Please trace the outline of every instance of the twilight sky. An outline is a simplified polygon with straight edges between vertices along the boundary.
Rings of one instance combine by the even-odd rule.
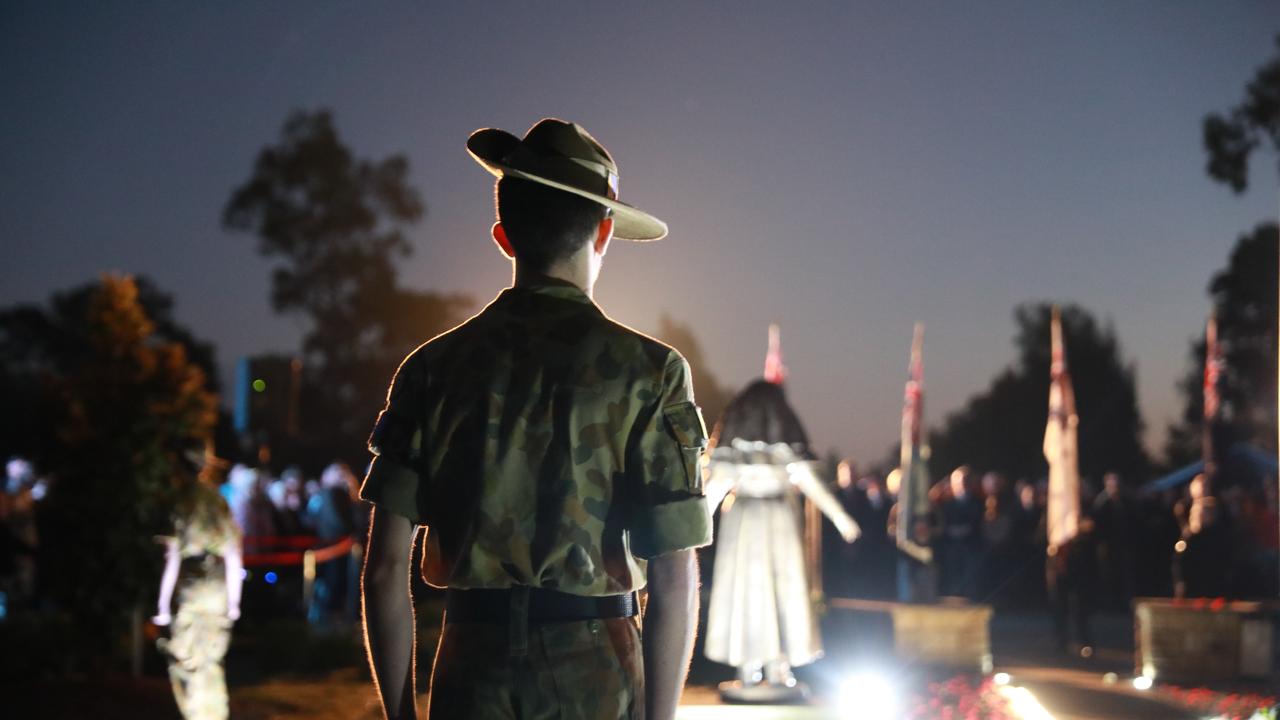
[[[1158,447],[1179,403],[1173,387],[1209,306],[1203,289],[1240,234],[1278,213],[1274,159],[1256,163],[1252,190],[1241,198],[1205,178],[1200,119],[1237,103],[1253,70],[1272,54],[1280,17],[1274,2],[395,3],[301,2],[78,3],[19,1],[0,5],[0,243],[0,305],[38,300],[111,269],[146,274],[177,296],[179,319],[217,344],[224,374],[242,354],[296,349],[302,326],[269,309],[267,263],[254,253],[255,240],[220,230],[221,207],[292,108],[331,107],[344,140],[362,157],[405,153],[429,214],[410,234],[417,251],[401,270],[405,285],[471,294],[479,306],[509,282],[509,270],[489,239],[492,179],[465,154],[464,139],[476,127],[495,126],[519,133],[546,114],[581,122],[612,151],[621,168],[621,197],[669,221],[672,236],[655,246],[614,243],[596,297],[618,321],[651,331],[663,312],[692,326],[717,377],[736,387],[761,373],[768,322],[781,322],[790,397],[818,445],[876,461],[896,439],[912,322],[925,321],[926,423],[938,423],[1012,360],[1013,306],[1028,300],[1076,301],[1112,323],[1136,369],[1149,446]]]

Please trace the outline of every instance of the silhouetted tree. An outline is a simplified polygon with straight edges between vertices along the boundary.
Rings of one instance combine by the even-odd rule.
[[[54,294],[48,305],[22,304],[0,310],[0,395],[6,398],[6,411],[0,418],[1,453],[21,454],[43,462],[56,446],[56,417],[60,409],[58,400],[48,394],[48,380],[81,366],[86,347],[88,313],[92,299],[101,289],[100,282],[91,282]],[[213,344],[198,339],[185,327],[177,322],[173,314],[173,298],[145,276],[133,277],[137,302],[153,325],[156,338],[182,345],[188,358],[204,372],[207,389],[216,393],[218,386]]]
[[[1045,303],[1024,304],[1015,309],[1017,360],[998,374],[986,391],[970,399],[966,406],[948,416],[940,429],[930,434],[930,467],[937,476],[965,463],[979,471],[996,470],[1012,478],[1038,479],[1048,471],[1042,452],[1048,405],[1051,305]],[[1122,359],[1120,346],[1112,327],[1100,327],[1089,312],[1073,304],[1061,308],[1067,356],[1077,401],[1081,474],[1097,479],[1106,471],[1115,470],[1130,482],[1142,481],[1150,468],[1141,440],[1143,425],[1137,404],[1133,367]]]
[[[425,214],[424,203],[408,182],[408,161],[400,154],[374,162],[356,158],[338,136],[329,111],[314,112],[294,112],[287,120],[277,142],[261,150],[249,179],[233,192],[222,217],[227,228],[257,235],[260,255],[277,260],[272,275],[272,304],[278,312],[299,314],[309,322],[303,342],[304,367],[300,433],[314,447],[356,463],[366,458],[362,448],[397,363],[417,345],[460,321],[471,300],[402,288],[397,283],[396,262],[412,251],[403,231]]]
[[[732,389],[720,384],[711,370],[700,345],[689,326],[679,322],[664,313],[659,317],[659,328],[655,338],[679,350],[691,366],[696,399],[702,410],[708,430],[713,426],[734,394]]]
[[[1215,447],[1224,450],[1240,440],[1268,449],[1276,447],[1277,282],[1278,278],[1277,225],[1266,222],[1238,239],[1226,267],[1215,273],[1208,288],[1218,325],[1218,336],[1226,364],[1219,383],[1221,410],[1215,433]],[[1203,417],[1203,384],[1205,341],[1203,335],[1191,345],[1188,371],[1178,385],[1185,402],[1182,421],[1171,426],[1165,448],[1166,462],[1174,468],[1201,457]]]
[[[128,611],[139,607],[154,590],[162,553],[154,538],[168,520],[177,458],[183,448],[204,443],[210,436],[216,417],[216,397],[207,390],[205,372],[188,358],[184,345],[162,338],[141,304],[138,285],[128,276],[104,276],[99,286],[85,297],[83,323],[65,329],[59,340],[80,349],[49,366],[44,380],[61,405],[56,426],[57,451],[45,467],[54,477],[49,494],[41,506],[41,545],[46,589],[72,619],[81,648],[95,655],[112,650],[127,624]]]
[[[1249,157],[1265,139],[1269,141],[1273,150],[1280,151],[1280,52],[1257,70],[1253,79],[1248,83],[1244,100],[1225,115],[1214,113],[1205,118],[1203,126],[1203,143],[1208,155],[1206,171],[1212,178],[1229,185],[1236,193],[1244,192],[1248,184]],[[1280,48],[1280,35],[1275,41]]]

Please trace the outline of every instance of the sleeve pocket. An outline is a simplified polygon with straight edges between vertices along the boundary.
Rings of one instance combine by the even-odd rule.
[[[707,445],[707,435],[700,409],[692,402],[683,402],[662,408],[667,429],[679,445],[683,461],[685,479],[688,490],[695,493],[702,493],[702,478],[699,460]]]

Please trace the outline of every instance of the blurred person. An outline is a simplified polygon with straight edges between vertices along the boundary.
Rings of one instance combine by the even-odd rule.
[[[1263,477],[1262,492],[1253,519],[1253,542],[1257,550],[1256,561],[1260,580],[1260,597],[1275,597],[1280,594],[1280,533],[1280,505],[1277,501],[1280,493],[1275,476]]]
[[[1012,508],[1013,522],[1012,534],[1016,555],[1014,567],[1013,599],[1019,607],[1043,607],[1046,598],[1045,581],[1043,566],[1047,548],[1047,531],[1045,516],[1045,495],[1038,491],[1036,484],[1020,478],[1015,484],[1016,505]]]
[[[180,453],[176,503],[168,534],[159,538],[165,545],[165,562],[153,624],[170,628],[170,634],[156,643],[168,660],[168,671],[177,706],[186,720],[222,720],[228,717],[228,698],[222,662],[229,646],[232,624],[239,618],[242,581],[242,562],[240,534],[226,502],[212,483],[212,459],[204,449],[185,449]],[[175,601],[178,611],[170,614]]]
[[[853,509],[865,496],[865,479],[858,476],[855,462],[851,459],[846,458],[837,463],[835,485],[832,492],[846,512],[852,513]]]
[[[1252,518],[1252,544],[1256,548],[1255,563],[1260,580],[1259,584],[1261,597],[1276,597],[1280,592],[1280,521],[1280,504],[1276,501],[1280,492],[1275,476],[1268,476],[1263,478],[1260,496],[1256,498],[1256,504]]]
[[[428,583],[447,588],[445,620],[433,672],[429,712],[436,718],[522,717],[673,718],[692,650],[698,603],[696,548],[710,543],[711,527],[699,460],[707,438],[693,395],[688,364],[678,352],[607,319],[591,297],[612,237],[642,240],[665,236],[664,223],[617,200],[617,167],[605,149],[578,125],[544,118],[521,139],[497,129],[479,130],[468,141],[468,150],[498,179],[494,239],[514,264],[514,283],[474,318],[417,349],[397,371],[369,445],[375,456],[361,493],[374,504],[363,578],[367,645],[384,710],[390,718],[414,718],[412,614],[407,578],[412,538],[426,525],[423,570]],[[636,592],[647,585],[643,642],[637,622]]]
[[[268,494],[269,478],[263,470],[250,469],[252,481],[248,483],[247,493],[241,496],[243,525],[242,529],[246,538],[271,538],[278,535],[276,524],[276,510]]]
[[[1173,508],[1180,530],[1180,537],[1175,546],[1173,567],[1175,597],[1221,597],[1229,592],[1233,559],[1233,536],[1229,517],[1216,498],[1209,494],[1208,478],[1201,472],[1189,482],[1186,497]]]
[[[322,489],[319,481],[314,478],[309,478],[304,482],[303,491],[304,507],[309,508],[313,499],[320,494]]]
[[[4,529],[10,540],[11,585],[6,597],[6,609],[26,606],[35,600],[37,588],[37,555],[40,543],[37,519],[37,504],[43,495],[43,483],[37,478],[33,465],[25,459],[15,456],[6,462],[5,505]]]
[[[302,488],[301,471],[295,467],[289,467],[281,477],[270,483],[267,493],[275,510],[274,519],[276,533],[283,536],[296,536],[307,535],[309,528],[304,519],[304,508],[301,494]]]
[[[889,472],[885,479],[886,493],[895,500],[887,515],[885,534],[895,549],[896,567],[895,577],[897,601],[905,603],[931,603],[937,599],[939,588],[937,505],[933,502],[935,486],[930,490],[930,511],[927,517],[917,518],[908,537],[923,553],[917,556],[900,550],[897,546],[898,515],[902,474],[901,469],[895,468]]]
[[[931,603],[937,600],[940,588],[939,536],[935,511],[927,518],[916,518],[911,529],[910,538],[917,547],[929,550],[933,559],[928,561],[921,557],[898,551],[896,555],[896,597],[898,602],[909,603]],[[886,536],[892,541],[896,539],[899,507],[896,502],[890,509],[886,523]]]
[[[253,492],[258,479],[257,471],[243,463],[236,463],[231,468],[228,474],[226,483],[222,486],[222,493],[230,508],[233,518],[240,530],[242,535],[246,534],[245,529],[249,521],[249,498]]]
[[[1093,655],[1093,642],[1091,617],[1096,605],[1097,563],[1093,520],[1088,514],[1088,493],[1082,480],[1082,499],[1077,534],[1063,545],[1049,548],[1045,566],[1045,583],[1058,647],[1068,653],[1087,658]]]
[[[1175,511],[1179,498],[1179,490],[1169,489],[1162,492],[1149,494],[1139,500],[1137,516],[1137,540],[1135,546],[1135,595],[1145,597],[1170,597],[1174,595],[1174,587],[1172,571],[1176,546],[1181,534]]]
[[[1004,476],[996,472],[987,472],[982,476],[983,504],[983,513],[980,533],[984,550],[981,556],[979,594],[984,600],[994,603],[1012,595],[1014,590],[1012,580],[1018,564],[1020,550],[1015,533],[1018,520],[1015,508],[1016,500]]]
[[[894,596],[894,568],[896,553],[893,538],[888,534],[889,516],[893,503],[881,478],[876,475],[865,475],[858,483],[865,489],[856,497],[848,511],[863,532],[851,546],[841,543],[839,547],[847,547],[852,551],[849,555],[851,562],[847,569],[847,576],[858,583],[851,588],[853,597],[861,597],[874,599],[888,599]]]
[[[1223,494],[1231,511],[1237,562],[1234,577],[1233,596],[1243,598],[1270,598],[1276,596],[1277,552],[1277,545],[1280,541],[1280,519],[1270,506],[1268,490],[1274,494],[1274,479],[1264,478],[1262,487],[1248,487],[1236,486]]]
[[[963,597],[970,600],[976,599],[978,574],[983,549],[981,532],[983,509],[981,502],[971,490],[972,474],[968,466],[961,466],[952,472],[949,478],[949,498],[943,501],[940,508],[941,526],[941,566],[942,594]]]
[[[828,520],[822,523],[821,559],[822,563],[823,587],[826,594],[837,597],[857,597],[860,587],[864,586],[863,569],[857,563],[857,553],[852,545],[844,542],[837,527]],[[856,465],[852,459],[846,458],[837,463],[834,483],[831,492],[845,512],[852,516],[864,496],[863,483],[856,475]]]
[[[300,467],[294,465],[286,468],[279,479],[284,483],[285,503],[289,509],[300,514],[305,512],[307,497],[305,487],[306,479]]]
[[[1124,492],[1119,475],[1114,472],[1106,472],[1103,477],[1103,489],[1093,501],[1091,513],[1095,527],[1095,538],[1098,557],[1100,588],[1101,593],[1100,604],[1111,611],[1127,611],[1134,594],[1134,566],[1133,553],[1136,540],[1134,530],[1136,522],[1131,501]]]
[[[309,514],[320,547],[327,547],[352,537],[356,527],[355,521],[357,482],[348,465],[341,462],[333,462],[324,469],[320,478],[321,491],[310,501]],[[354,588],[352,584],[353,571],[350,553],[345,553],[318,565],[312,605],[308,615],[312,622],[323,624],[334,621],[341,623],[349,619],[348,610],[354,610]]]

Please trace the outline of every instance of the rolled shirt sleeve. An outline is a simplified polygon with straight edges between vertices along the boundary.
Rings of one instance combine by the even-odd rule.
[[[709,545],[712,537],[710,512],[703,491],[700,458],[707,444],[707,435],[700,411],[694,401],[689,367],[685,359],[673,351],[663,373],[663,390],[660,397],[640,417],[641,426],[637,439],[631,442],[628,474],[638,499],[629,525],[632,554],[642,558],[650,558],[676,551]]]
[[[384,509],[397,513],[419,524],[423,522],[422,499],[425,495],[421,473],[422,415],[425,387],[422,365],[416,353],[408,356],[398,369],[389,388],[385,407],[379,415],[368,442],[368,447],[374,457],[360,490],[360,497]]]

